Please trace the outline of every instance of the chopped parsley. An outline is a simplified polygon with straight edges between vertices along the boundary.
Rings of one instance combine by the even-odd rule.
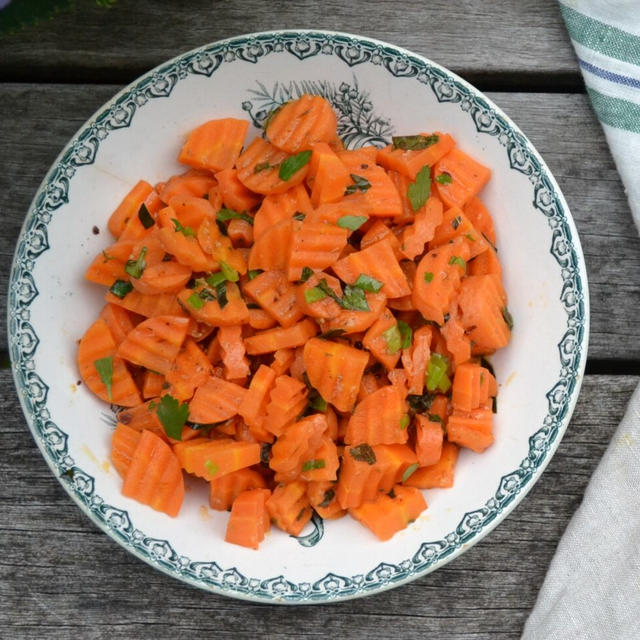
[[[194,237],[196,236],[196,232],[192,228],[188,226],[183,226],[181,222],[176,218],[172,218],[172,222],[174,223],[174,228],[175,232],[181,232],[184,236],[189,237],[189,236]]]
[[[447,172],[442,172],[442,173],[435,177],[435,181],[443,185],[450,184],[452,183],[452,179],[451,175]]]
[[[238,212],[234,210],[226,208],[221,208],[216,214],[216,220],[219,222],[225,222],[234,219],[244,220],[245,221],[252,225],[254,224],[254,219],[246,212]]]
[[[324,494],[323,499],[318,505],[318,507],[323,508],[327,508],[335,497],[335,489],[327,489]]]
[[[300,221],[304,221],[307,215],[301,212],[297,212],[291,217],[295,220]]]
[[[302,278],[300,278],[302,282],[306,282],[310,278],[312,277],[314,272],[313,271],[310,267],[306,266],[302,268],[301,277]]]
[[[253,270],[249,270],[248,273],[248,277],[250,281],[254,279],[264,271],[260,269],[255,269]]]
[[[405,349],[410,347],[412,343],[413,333],[412,328],[408,324],[401,320],[398,320],[397,325],[401,338],[401,348]]]
[[[273,167],[274,169],[276,165],[272,165],[267,161],[259,163],[254,166],[254,173],[259,173],[263,171],[267,170]]]
[[[317,469],[321,469],[325,468],[326,464],[325,459],[312,459],[304,462],[302,466],[302,471],[304,472],[311,471]]]
[[[107,395],[110,402],[112,401],[112,389],[113,367],[113,356],[102,358],[94,361],[94,365],[99,375],[102,382],[105,386],[107,391]]]
[[[403,483],[407,481],[412,474],[418,469],[418,465],[417,463],[413,463],[405,470],[402,476],[402,481]]]
[[[142,203],[139,209],[138,214],[138,218],[141,223],[145,229],[148,229],[155,224],[154,220],[145,204],[146,203]]]
[[[200,310],[204,306],[205,302],[198,293],[193,293],[188,297],[187,301],[191,307],[196,310]]]
[[[433,281],[434,275],[432,272],[425,272],[424,274],[424,278],[425,282],[429,283]]]
[[[281,180],[286,181],[290,180],[293,176],[309,162],[312,153],[310,150],[306,150],[294,155],[287,157],[280,165],[278,175]]]
[[[325,299],[328,295],[322,289],[317,286],[311,288],[304,291],[305,300],[308,304],[312,304],[318,301]]]
[[[142,247],[142,248],[138,257],[136,260],[127,260],[126,265],[125,263],[124,271],[133,278],[138,279],[141,277],[143,272],[146,267],[146,263],[145,258],[147,251],[147,247]]]
[[[117,279],[110,288],[109,291],[118,298],[122,299],[129,293],[133,290],[133,285],[129,282],[121,279]]]
[[[366,311],[370,311],[370,308],[366,299],[364,290],[356,286],[346,285],[344,291],[342,302],[342,307],[347,310]]]
[[[441,423],[441,425],[443,421],[441,417],[437,414],[435,414],[429,413],[427,417],[430,422],[434,422]]]
[[[353,184],[349,185],[345,190],[344,195],[350,195],[358,191],[365,193],[371,186],[370,182],[365,178],[361,176],[354,174],[350,174]]]
[[[221,272],[224,276],[227,281],[233,282],[237,282],[239,279],[239,275],[237,271],[224,261],[221,261],[220,264]]]
[[[462,220],[461,216],[456,216],[456,217],[452,219],[451,224],[452,228],[456,231],[462,222]]]
[[[337,226],[354,231],[361,227],[368,220],[368,216],[361,216],[347,215],[339,218],[337,222]]]
[[[451,382],[447,372],[449,365],[449,359],[446,357],[434,352],[432,353],[427,367],[426,380],[426,384],[427,390],[432,392],[438,390],[443,393],[447,392],[451,386]]]
[[[422,135],[404,136],[394,136],[392,139],[393,149],[410,150],[412,151],[425,149],[435,144],[439,141],[439,136],[435,134],[427,136]]]
[[[464,270],[466,270],[466,261],[460,257],[454,255],[449,259],[449,263],[450,265],[454,265],[455,264],[459,266]]]
[[[349,447],[349,453],[355,460],[365,462],[370,465],[376,464],[376,456],[374,451],[370,445],[364,443],[354,447]]]
[[[379,291],[383,287],[384,283],[379,281],[372,277],[365,274],[360,274],[352,286],[362,289],[363,291],[370,292],[374,293]]]
[[[386,349],[388,353],[392,355],[398,352],[401,348],[402,342],[402,338],[397,324],[394,325],[385,331],[384,331],[382,335],[386,343]]]
[[[431,178],[429,166],[426,165],[417,173],[415,182],[409,184],[407,188],[407,196],[410,202],[412,210],[415,212],[419,210],[426,202],[430,194],[431,188]]]
[[[207,459],[204,464],[206,470],[209,476],[212,476],[216,474],[219,470],[219,465],[209,459]]]
[[[410,423],[410,418],[408,414],[404,414],[401,419],[400,424],[400,428],[403,430],[407,429]]]
[[[162,396],[158,404],[156,412],[167,436],[177,440],[181,440],[182,430],[186,422],[189,415],[188,403],[181,403],[170,394]]]

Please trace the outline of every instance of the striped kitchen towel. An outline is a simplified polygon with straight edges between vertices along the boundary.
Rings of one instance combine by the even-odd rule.
[[[589,483],[583,500],[564,533],[523,633],[523,640],[640,640],[640,386],[632,397],[624,417]],[[564,0],[560,8],[577,55],[591,103],[601,123],[627,193],[636,224],[640,230],[640,0]]]

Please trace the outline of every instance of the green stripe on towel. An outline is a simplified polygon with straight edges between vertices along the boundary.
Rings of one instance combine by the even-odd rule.
[[[640,105],[626,100],[605,95],[588,87],[586,88],[598,118],[601,122],[615,128],[626,130],[636,133],[640,133]]]
[[[561,3],[560,7],[571,38],[582,45],[609,57],[632,64],[640,65],[640,37],[589,17]]]

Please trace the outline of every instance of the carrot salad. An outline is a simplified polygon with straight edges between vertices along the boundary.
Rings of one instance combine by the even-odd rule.
[[[246,143],[249,121],[231,118],[207,121],[190,133],[178,157],[190,169],[154,186],[139,180],[112,214],[107,225],[115,240],[89,264],[85,279],[107,288],[104,307],[79,343],[78,366],[87,388],[116,407],[118,424],[112,436],[111,458],[122,479],[122,494],[171,516],[178,516],[184,497],[184,472],[209,483],[211,508],[230,512],[226,541],[256,549],[272,524],[297,537],[315,512],[326,520],[350,515],[384,541],[416,519],[427,507],[422,490],[452,487],[459,446],[480,453],[490,446],[497,384],[486,357],[509,343],[512,323],[502,282],[493,221],[478,195],[490,177],[490,170],[458,148],[452,136],[442,131],[395,137],[387,147],[346,150],[338,137],[336,115],[323,97],[304,95],[272,112],[261,136]]]

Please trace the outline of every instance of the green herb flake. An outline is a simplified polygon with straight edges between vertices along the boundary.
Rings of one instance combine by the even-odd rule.
[[[374,293],[380,291],[384,284],[385,283],[381,282],[374,278],[365,274],[360,274],[352,286],[362,289],[364,291]]]
[[[216,474],[219,470],[219,465],[215,463],[211,460],[207,459],[204,464],[206,470],[209,476],[212,476]]]
[[[435,144],[439,141],[439,136],[436,134],[426,136],[422,135],[404,136],[394,136],[392,139],[393,149],[409,150],[414,151],[425,149]]]
[[[475,242],[475,239],[471,233],[466,233],[465,236],[470,242]]]
[[[429,166],[426,165],[417,173],[415,182],[409,184],[407,188],[407,196],[410,202],[412,210],[415,212],[419,210],[426,202],[430,194],[431,188],[431,179]]]
[[[187,403],[181,403],[171,395],[167,394],[160,399],[156,412],[167,436],[177,440],[181,440],[182,430],[189,416],[189,409]]]
[[[288,181],[301,169],[309,162],[312,153],[311,150],[307,150],[288,157],[281,163],[278,174],[279,178],[284,181]]]
[[[318,505],[318,507],[323,508],[327,508],[335,497],[335,489],[327,489],[324,494],[323,499]]]
[[[107,391],[107,395],[110,402],[112,401],[112,389],[113,367],[113,356],[102,358],[94,361],[94,366],[99,375],[102,382],[105,386]]]
[[[400,424],[400,428],[405,431],[408,427],[410,423],[410,418],[408,414],[404,414],[401,419]]]
[[[149,229],[151,227],[155,224],[154,220],[145,204],[146,203],[142,203],[139,209],[138,214],[138,218],[141,223],[145,229]]]
[[[346,331],[343,329],[336,328],[320,334],[318,337],[321,339],[330,340],[342,336]]]
[[[376,464],[376,458],[375,453],[371,446],[365,443],[364,443],[354,447],[349,447],[349,453],[355,460],[365,462],[370,465]]]
[[[341,306],[343,306],[343,302],[341,298],[329,286],[325,278],[322,278],[316,287],[319,289]]]
[[[449,263],[450,265],[454,265],[454,264],[459,266],[464,270],[466,270],[466,261],[460,257],[454,255],[449,259]]]
[[[295,220],[300,221],[304,221],[307,215],[301,212],[297,212],[291,217]]]
[[[234,210],[226,208],[221,208],[216,214],[216,220],[219,222],[225,222],[234,219],[244,220],[245,221],[252,225],[254,224],[254,219],[246,212],[238,212]]]
[[[451,175],[447,172],[442,172],[442,173],[435,177],[436,182],[443,185],[450,184],[452,183],[452,179]]]
[[[233,282],[237,282],[239,279],[239,273],[227,263],[221,260],[220,265],[221,271],[227,281]]]
[[[328,404],[322,397],[316,389],[312,389],[309,395],[308,407],[318,412],[326,412],[328,408]]]
[[[150,411],[154,411],[157,407],[157,403],[154,401],[150,401],[152,402],[149,402],[147,410]]]
[[[249,270],[248,273],[248,277],[250,281],[254,279],[264,271],[260,269],[255,269],[253,270]]]
[[[397,324],[394,325],[385,331],[384,331],[382,335],[386,343],[386,349],[388,353],[392,355],[398,352],[401,348],[402,342],[402,338]]]
[[[129,293],[133,290],[133,285],[129,282],[121,279],[117,279],[110,288],[109,291],[118,298],[122,299]]]
[[[342,307],[348,310],[366,311],[370,311],[370,309],[363,290],[355,286],[347,285],[344,290],[342,301]]]
[[[216,288],[216,293],[218,304],[222,310],[228,303],[226,288],[226,282],[221,282]]]
[[[305,301],[309,304],[312,304],[318,301],[325,299],[327,295],[323,290],[316,286],[306,290],[304,292]]]
[[[429,283],[433,281],[434,275],[432,272],[425,272],[424,274],[424,278],[425,282]]]
[[[462,220],[461,216],[456,216],[456,217],[452,219],[451,224],[452,228],[456,231],[462,222]]]
[[[503,318],[509,329],[512,330],[514,326],[514,322],[512,314],[510,312],[506,306],[501,309],[501,310]]]
[[[226,277],[223,271],[213,273],[207,276],[205,280],[211,287],[215,288],[226,281]]]
[[[172,218],[172,222],[174,223],[174,230],[183,234],[184,236],[189,237],[189,236],[194,237],[196,236],[196,232],[192,228],[188,226],[183,226],[181,222],[176,218]]]
[[[339,218],[337,222],[337,226],[354,231],[361,227],[368,220],[368,216],[361,216],[347,215]]]
[[[198,293],[192,293],[187,299],[188,304],[194,309],[199,310],[204,306],[205,302]]]
[[[408,348],[412,345],[413,332],[412,328],[408,324],[401,320],[397,321],[397,326],[400,333],[401,339],[401,347],[404,349]]]
[[[441,417],[437,414],[428,413],[428,419],[430,422],[434,422],[441,423],[443,422]]]
[[[434,399],[434,395],[430,393],[426,392],[420,395],[411,394],[407,396],[407,401],[409,406],[413,413],[426,413],[430,407]]]
[[[302,268],[301,277],[302,278],[300,278],[302,282],[306,282],[312,277],[314,273],[312,269],[310,267],[306,266]]]
[[[142,248],[138,257],[136,260],[127,260],[126,265],[125,263],[124,271],[133,278],[138,279],[141,277],[143,272],[146,267],[146,263],[145,258],[147,251],[147,247],[142,247]]]
[[[266,162],[259,163],[255,165],[254,169],[254,173],[259,173],[263,171],[267,170],[273,166],[268,161],[264,161]]]
[[[351,179],[353,180],[353,184],[349,185],[345,190],[344,195],[350,195],[358,191],[365,193],[371,186],[370,182],[365,178],[361,176],[354,174],[350,174]]]
[[[402,483],[406,482],[409,478],[419,467],[417,463],[413,463],[405,470],[402,476]]]
[[[304,462],[302,466],[302,472],[312,471],[312,470],[325,468],[326,464],[325,459],[312,459]]]
[[[426,378],[426,384],[427,390],[432,392],[436,390],[441,390],[444,394],[450,386],[450,381],[447,374],[449,363],[448,358],[437,353],[432,353],[427,367]]]

